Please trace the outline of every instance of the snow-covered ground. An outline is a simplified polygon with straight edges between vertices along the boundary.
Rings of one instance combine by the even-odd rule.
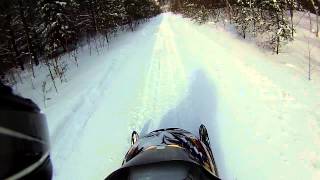
[[[256,179],[320,179],[320,95],[319,62],[320,52],[319,41],[311,37],[314,47],[312,81],[308,81],[308,70],[306,45],[304,37],[308,35],[301,26],[297,30],[297,41],[286,48],[287,52],[278,56],[258,49],[254,43],[244,41],[222,28],[211,24],[200,26],[168,12],[153,19],[139,28],[136,32],[124,33],[97,55],[90,56],[86,48],[79,54],[80,62],[79,68],[71,68],[67,75],[69,82],[59,85],[59,93],[49,92],[48,97],[53,98],[47,102],[47,108],[42,103],[41,82],[35,83],[37,89],[33,91],[29,83],[20,84],[15,88],[23,95],[32,98],[41,106],[48,119],[52,146],[51,156],[53,161],[55,179],[102,179],[120,166],[123,158],[130,145],[130,136],[133,129],[143,134],[163,127],[180,127],[197,134],[199,124],[204,123],[208,129],[221,178],[229,180]]]

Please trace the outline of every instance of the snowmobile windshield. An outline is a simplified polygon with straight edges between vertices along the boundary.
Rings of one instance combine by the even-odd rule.
[[[180,161],[174,161],[170,162],[164,162],[148,164],[137,166],[123,168],[115,172],[105,180],[117,180],[115,179],[132,180],[174,180],[178,179],[185,180],[189,179],[196,180],[203,180],[220,179],[213,176],[201,167],[191,163]]]
[[[169,163],[152,164],[147,167],[143,166],[134,167],[130,169],[128,179],[133,180],[151,180],[149,179],[156,180],[164,180],[162,179],[169,180],[183,179],[202,180],[209,180],[208,176],[202,172],[199,168],[195,168],[194,166],[189,166],[185,164],[177,162],[174,162],[174,163],[167,164]]]

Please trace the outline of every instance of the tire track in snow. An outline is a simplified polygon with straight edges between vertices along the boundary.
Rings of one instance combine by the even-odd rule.
[[[58,125],[57,129],[52,136],[52,151],[51,156],[53,161],[54,167],[54,172],[60,172],[60,169],[65,167],[62,166],[64,161],[70,156],[77,147],[85,130],[84,130],[89,119],[94,113],[99,105],[100,98],[106,91],[99,92],[98,89],[103,89],[107,90],[109,85],[113,81],[110,79],[110,75],[113,71],[115,65],[115,61],[113,61],[108,70],[104,72],[103,78],[91,87],[82,92],[82,94],[78,95],[77,100],[73,106],[72,111],[64,117],[62,123]],[[72,132],[68,130],[73,129]]]
[[[82,139],[88,135],[88,126],[91,122],[93,116],[97,114],[97,111],[101,110],[101,105],[102,103],[105,109],[111,108],[105,106],[105,100],[109,100],[110,89],[114,93],[113,89],[108,86],[116,84],[114,79],[119,78],[120,74],[118,73],[122,72],[132,65],[129,57],[139,58],[137,52],[144,51],[146,50],[144,48],[140,48],[135,44],[138,42],[142,43],[143,37],[153,32],[154,26],[157,25],[160,18],[152,19],[154,20],[143,25],[134,32],[126,33],[121,37],[119,37],[119,42],[115,42],[111,48],[112,52],[108,47],[108,51],[104,52],[96,57],[96,62],[92,62],[88,65],[88,69],[79,69],[83,70],[73,81],[75,89],[76,94],[68,93],[71,98],[61,102],[66,102],[69,104],[62,104],[51,112],[49,113],[58,112],[58,114],[61,107],[71,107],[69,113],[65,114],[61,117],[57,118],[62,123],[52,126],[52,130],[50,135],[52,139],[52,156],[54,167],[55,179],[64,179],[70,175],[69,173],[77,169],[82,162],[77,164],[73,164],[75,160],[82,159],[79,157],[75,159],[74,153],[75,154],[87,155],[87,152],[78,152],[81,151],[78,147],[83,147]],[[86,145],[92,145],[93,150],[96,146],[95,142],[90,142]],[[88,86],[77,86],[77,84],[82,84],[82,83]],[[112,106],[111,101],[107,106]],[[72,92],[74,90],[69,88]],[[146,42],[143,42],[146,46]],[[102,124],[105,122],[99,122]]]
[[[156,38],[151,60],[150,61],[149,69],[145,83],[145,88],[142,94],[143,94],[142,108],[141,113],[144,114],[141,119],[147,119],[148,121],[138,126],[138,129],[140,129],[142,134],[158,129],[161,119],[165,113],[175,106],[182,99],[185,92],[186,82],[186,73],[180,56],[176,49],[176,45],[174,41],[174,35],[169,24],[166,15],[163,20],[159,26],[158,32],[155,34]]]
[[[65,162],[64,169],[61,170],[59,179],[63,179],[71,174],[74,179],[102,179],[111,171],[121,165],[122,159],[130,145],[130,139],[131,129],[135,124],[139,124],[139,117],[134,109],[141,107],[136,104],[141,98],[138,93],[143,88],[145,76],[149,68],[147,62],[149,62],[154,42],[154,37],[150,36],[154,34],[160,18],[148,24],[142,29],[132,33],[133,37],[127,38],[120,47],[114,50],[111,55],[105,56],[117,59],[117,63],[111,76],[112,81],[100,77],[96,78],[111,83],[111,88],[106,92],[102,86],[97,89],[106,93],[99,98],[99,105],[96,106],[97,108],[91,116],[85,129],[85,134],[82,139],[76,147],[77,148]],[[87,169],[87,166],[95,166],[94,172],[92,169]],[[80,169],[84,172],[77,173]],[[144,37],[148,37],[147,41]],[[96,64],[99,66],[102,64]]]

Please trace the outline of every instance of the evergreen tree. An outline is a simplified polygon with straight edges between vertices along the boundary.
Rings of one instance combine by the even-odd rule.
[[[285,0],[272,1],[264,0],[261,4],[261,5],[263,9],[265,8],[268,12],[268,16],[265,20],[267,29],[268,30],[272,31],[274,33],[270,42],[272,46],[275,50],[278,55],[282,44],[282,42],[286,42],[291,39],[291,30],[289,26],[289,23],[285,14],[286,8],[286,4]]]
[[[58,1],[52,0],[40,0],[38,6],[39,4],[39,12],[41,16],[41,36],[43,40],[45,51],[47,56],[51,58],[57,53],[62,51],[66,52],[68,47],[68,43],[76,41],[76,29],[75,12],[77,5],[73,0],[62,0]]]
[[[21,54],[22,54],[19,47],[18,42],[18,37],[19,31],[17,31],[19,28],[19,24],[17,21],[17,16],[14,10],[14,2],[8,1],[1,1],[0,4],[1,9],[0,14],[1,22],[0,20],[1,29],[0,29],[2,36],[1,52],[2,52],[1,56],[3,56],[3,60],[2,61],[4,65],[12,64],[14,66],[18,66],[23,70],[25,69]]]
[[[124,24],[127,17],[127,15],[123,0],[104,0],[103,4],[102,17],[102,21],[101,23],[103,28],[106,32],[106,33],[114,31],[120,26],[121,26]]]
[[[23,47],[22,52],[26,55],[25,59],[29,59],[36,65],[40,64],[39,63],[38,56],[36,45],[38,42],[34,41],[36,40],[36,27],[38,26],[34,26],[37,24],[35,18],[37,15],[34,10],[36,7],[36,1],[34,0],[17,0],[17,3],[15,7],[19,18],[18,21],[21,27],[21,31],[22,35],[21,37],[22,41],[23,41],[21,46]]]
[[[98,34],[103,34],[108,38],[108,34],[112,33],[120,29],[119,27],[126,27],[127,23],[132,27],[141,21],[152,17],[160,13],[160,7],[156,5],[156,2],[152,0],[2,0],[0,4],[0,74],[13,67],[19,67],[24,71],[26,63],[30,63],[33,71],[33,65],[38,65],[41,59],[45,59],[46,64],[50,67],[50,63],[48,60],[54,58],[54,63],[57,67],[57,57],[61,54],[75,49],[80,39],[86,37],[89,43],[91,38]],[[53,73],[49,72],[53,79]]]
[[[173,9],[178,11],[198,22],[203,23],[213,18],[219,17],[221,9],[225,16],[229,17],[231,22],[236,28],[241,36],[245,38],[249,35],[254,37],[258,34],[264,34],[273,33],[271,40],[269,42],[278,54],[282,44],[287,42],[292,39],[294,30],[293,23],[289,23],[286,11],[291,8],[293,14],[293,8],[296,8],[295,0],[276,0],[272,1],[268,0],[219,0],[215,1],[205,0],[186,0],[182,3],[178,0],[176,0],[171,4]],[[224,23],[225,18],[222,19]]]

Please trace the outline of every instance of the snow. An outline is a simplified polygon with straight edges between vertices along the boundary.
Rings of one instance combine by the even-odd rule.
[[[37,70],[38,77],[32,81],[36,89],[32,89],[30,83],[18,84],[16,90],[26,97],[30,97],[41,106],[48,119],[52,148],[51,155],[54,167],[54,179],[101,179],[120,167],[124,156],[130,145],[130,136],[133,129],[143,134],[160,128],[171,127],[181,127],[196,134],[201,123],[207,126],[221,179],[320,179],[320,95],[319,64],[313,72],[312,81],[308,81],[307,74],[306,42],[304,37],[308,36],[313,44],[313,62],[318,64],[320,51],[319,40],[303,30],[303,22],[297,30],[297,40],[288,46],[285,53],[277,55],[259,49],[255,44],[236,37],[233,33],[216,24],[198,25],[171,13],[165,13],[143,25],[135,32],[123,33],[112,42],[110,46],[90,56],[88,47],[84,47],[79,56],[79,68],[68,61],[70,69],[66,75],[68,82],[61,84],[57,81],[59,93],[55,94],[53,89],[47,94],[51,99],[44,108],[41,90],[42,82],[47,80],[50,87],[45,66]],[[67,54],[64,59],[70,58]]]

